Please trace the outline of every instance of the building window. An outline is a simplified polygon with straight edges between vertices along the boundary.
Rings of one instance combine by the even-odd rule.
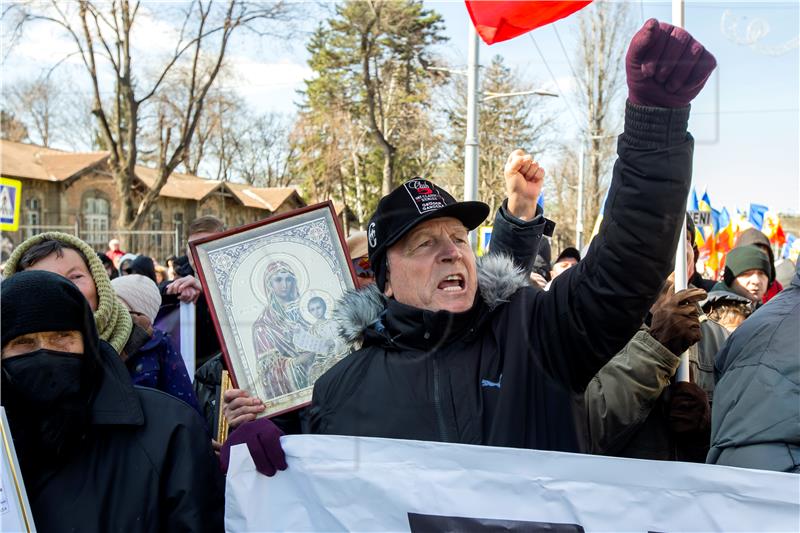
[[[160,211],[156,210],[151,214],[151,230],[159,232],[162,231],[162,215]],[[162,235],[159,233],[154,233],[152,239],[153,247],[160,248],[162,244]]]
[[[27,200],[26,205],[25,225],[28,226],[25,230],[25,239],[29,238],[39,233],[42,231],[41,224],[41,203],[40,199],[35,197]]]
[[[106,244],[109,238],[110,202],[104,198],[96,196],[89,196],[84,198],[83,213],[85,228],[85,239],[91,246],[102,246]]]
[[[180,239],[183,239],[184,227],[184,221],[182,212],[175,212],[173,216],[173,229],[177,229],[177,233]]]

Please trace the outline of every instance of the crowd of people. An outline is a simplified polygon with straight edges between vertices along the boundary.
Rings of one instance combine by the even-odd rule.
[[[288,467],[279,441],[283,434],[309,433],[397,438],[586,453],[669,461],[690,461],[800,473],[800,270],[786,284],[777,279],[771,247],[758,231],[744,233],[727,257],[723,280],[706,280],[695,269],[694,225],[684,212],[691,182],[693,140],[687,129],[689,106],[716,66],[715,58],[683,29],[651,20],[633,37],[626,60],[628,100],[603,222],[587,251],[566,247],[552,261],[548,242],[554,227],[537,204],[546,172],[523,150],[511,152],[504,169],[507,198],[495,215],[490,253],[477,261],[467,235],[490,216],[486,203],[457,200],[429,179],[411,179],[380,200],[365,232],[352,235],[347,244],[358,287],[338,301],[333,320],[328,320],[325,300],[309,299],[307,311],[337,330],[350,353],[337,364],[301,374],[315,386],[309,407],[267,419],[263,401],[242,389],[222,389],[225,360],[191,255],[167,258],[163,267],[151,258],[125,252],[116,238],[102,254],[74,236],[53,232],[36,235],[17,247],[4,267],[2,285],[2,398],[38,530],[222,531],[225,479],[231,445],[246,444],[259,471],[270,476]],[[196,374],[191,378],[177,346],[159,325],[158,317],[181,302],[196,304]],[[280,317],[268,305],[253,328],[253,340],[267,351],[281,344]],[[687,289],[674,290],[674,256],[683,224],[687,225]],[[188,226],[188,242],[224,231],[221,220],[205,215]],[[292,296],[291,280],[274,279],[275,298]],[[683,354],[688,353],[689,381],[675,377]],[[231,433],[223,444],[216,428],[223,416]],[[286,278],[291,268],[277,263],[269,271]],[[286,368],[305,363],[288,354]]]

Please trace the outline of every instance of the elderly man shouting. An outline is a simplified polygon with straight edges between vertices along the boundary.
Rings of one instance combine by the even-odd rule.
[[[493,254],[478,265],[466,236],[488,216],[488,206],[479,202],[457,202],[444,190],[425,179],[410,180],[382,199],[368,226],[369,254],[377,285],[345,298],[338,318],[347,339],[362,345],[316,381],[310,413],[312,431],[316,433],[399,438],[556,450],[573,449],[574,439],[571,412],[564,395],[547,393],[556,384],[580,392],[599,369],[633,337],[671,269],[690,185],[693,141],[687,130],[690,101],[698,94],[716,64],[714,58],[684,30],[650,19],[632,40],[626,59],[629,94],[618,154],[601,228],[583,261],[557,278],[547,293],[529,286],[524,271],[496,252],[511,252],[520,266],[529,266],[547,222],[534,211],[544,173],[530,157],[518,151],[511,154],[505,170],[508,200],[497,214],[492,242]],[[266,420],[246,424],[233,433],[229,444],[247,441],[259,469],[267,474],[285,466],[276,428]]]

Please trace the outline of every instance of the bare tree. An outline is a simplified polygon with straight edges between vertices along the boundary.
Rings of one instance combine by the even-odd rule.
[[[88,150],[97,149],[96,142],[97,138],[91,111],[91,101],[87,99],[85,93],[72,85],[62,76],[57,75],[52,69],[37,78],[19,79],[3,87],[3,102],[19,121],[23,123],[28,133],[28,141],[42,146],[77,150]]]
[[[208,0],[195,0],[176,8],[182,11],[173,51],[155,70],[152,83],[144,83],[134,70],[137,58],[133,41],[134,29],[143,16],[140,1],[118,0],[103,3],[81,0],[72,5],[52,0],[46,8],[37,3],[18,5],[24,13],[23,21],[44,20],[57,25],[71,37],[90,81],[93,95],[93,110],[102,143],[110,153],[109,164],[122,203],[118,223],[121,227],[135,227],[142,221],[172,172],[184,162],[206,105],[206,99],[224,63],[232,36],[241,29],[248,29],[262,35],[268,32],[269,23],[288,21],[291,11],[290,6],[282,1],[263,3],[227,0],[224,5]],[[133,195],[135,167],[139,159],[139,132],[146,115],[144,106],[154,103],[170,77],[178,73],[179,69],[186,73],[182,92],[181,121],[175,126],[158,107],[151,126],[159,132],[156,153],[157,177],[154,184],[137,196]],[[114,89],[110,103],[100,96],[108,84]],[[110,80],[104,76],[110,72]]]
[[[614,138],[619,131],[621,114],[619,110],[621,93],[624,86],[624,61],[627,42],[631,34],[631,22],[628,3],[623,2],[596,2],[581,11],[578,17],[578,48],[577,97],[585,122],[582,134],[588,146],[584,185],[584,214],[583,227],[591,231],[607,188],[610,171],[614,158]]]
[[[577,203],[578,173],[578,165],[579,153],[574,146],[561,145],[553,148],[558,157],[553,167],[547,169],[547,177],[545,191],[545,207],[548,218],[557,221],[552,243],[552,249],[561,250],[568,246],[575,246],[577,214],[575,207]]]
[[[0,138],[15,142],[23,142],[27,141],[29,137],[27,128],[23,122],[16,118],[13,112],[2,110],[0,113]]]
[[[63,100],[64,96],[58,84],[53,82],[49,76],[44,76],[36,79],[20,81],[10,88],[9,99],[18,116],[26,123],[33,141],[46,147],[50,147],[54,139],[54,134],[62,121]]]
[[[229,156],[234,174],[244,181],[253,185],[265,187],[287,187],[292,181],[292,176],[288,169],[296,148],[290,140],[292,125],[290,117],[276,113],[267,113],[256,118],[244,129],[238,132],[229,130],[227,136],[219,136],[216,155],[220,161]]]
[[[343,125],[346,133],[346,145],[350,158],[352,172],[353,202],[355,209],[356,223],[359,229],[363,231],[367,220],[367,211],[366,200],[368,195],[366,173],[366,160],[368,156],[367,130],[361,126],[355,117],[348,116]],[[372,196],[377,195],[375,190]]]
[[[96,119],[92,113],[93,101],[91,94],[81,90],[65,91],[64,98],[59,103],[62,107],[60,117],[63,122],[58,125],[57,136],[59,140],[68,149],[76,151],[96,151],[102,149]]]
[[[258,114],[235,92],[213,88],[207,96],[204,111],[180,167],[184,172],[194,175],[210,177],[222,181],[242,181],[256,186],[279,187],[288,185],[291,180],[288,167],[293,147],[290,143],[291,121],[288,116],[277,113]],[[177,126],[181,120],[180,96],[182,78],[178,78],[163,91],[158,100],[157,115],[167,122]],[[158,146],[158,131],[142,133],[149,146]],[[140,155],[141,160],[157,163],[157,152]],[[224,72],[219,75],[219,79],[228,78]]]
[[[213,140],[223,134],[222,128],[232,129],[238,126],[233,123],[240,117],[244,103],[241,98],[230,92],[213,89],[206,96],[203,112],[198,122],[191,142],[184,151],[179,167],[183,172],[193,175],[203,175],[222,179],[221,174],[226,174],[227,165],[216,165],[224,170],[214,169]],[[184,92],[183,84],[190,76],[176,75],[166,84],[151,109],[153,116],[163,123],[163,127],[178,129],[184,120],[185,112],[183,108],[184,100],[182,96]],[[162,127],[142,130],[140,145],[147,148],[140,148],[140,160],[152,165],[158,163],[159,152],[155,148],[160,147]],[[180,139],[174,139],[171,148],[175,149]]]

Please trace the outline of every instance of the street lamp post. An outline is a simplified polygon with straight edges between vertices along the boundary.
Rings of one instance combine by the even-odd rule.
[[[577,208],[576,231],[576,247],[579,251],[582,250],[583,232],[584,231],[583,222],[584,211],[583,206],[584,174],[585,150],[585,146],[583,142],[581,143],[578,166],[578,189]]]
[[[479,44],[478,35],[472,23],[468,21],[468,53],[467,76],[467,109],[466,132],[464,147],[465,158],[464,173],[464,200],[473,201],[478,199],[478,152],[479,148],[478,131],[479,52]],[[469,233],[470,243],[473,249],[477,249],[477,235],[475,230]]]
[[[686,254],[686,249],[687,241],[685,215],[680,222],[680,235],[677,246],[675,260],[674,283],[674,290],[677,292],[687,288],[688,284]],[[683,0],[672,0],[672,22],[674,26],[683,28],[685,24],[685,13]],[[676,380],[680,382],[690,382],[689,361],[688,350],[680,356],[681,362],[676,374]]]
[[[426,67],[430,70],[443,71],[455,74],[467,76],[467,109],[466,132],[464,144],[464,200],[474,201],[479,199],[478,189],[479,149],[478,123],[479,119],[479,103],[488,101],[498,98],[533,95],[558,97],[559,95],[550,91],[539,89],[503,93],[487,92],[480,93],[479,84],[479,40],[478,35],[472,23],[468,21],[468,62],[466,71],[440,67]],[[477,249],[477,236],[476,231],[472,231],[469,238],[472,248]]]

